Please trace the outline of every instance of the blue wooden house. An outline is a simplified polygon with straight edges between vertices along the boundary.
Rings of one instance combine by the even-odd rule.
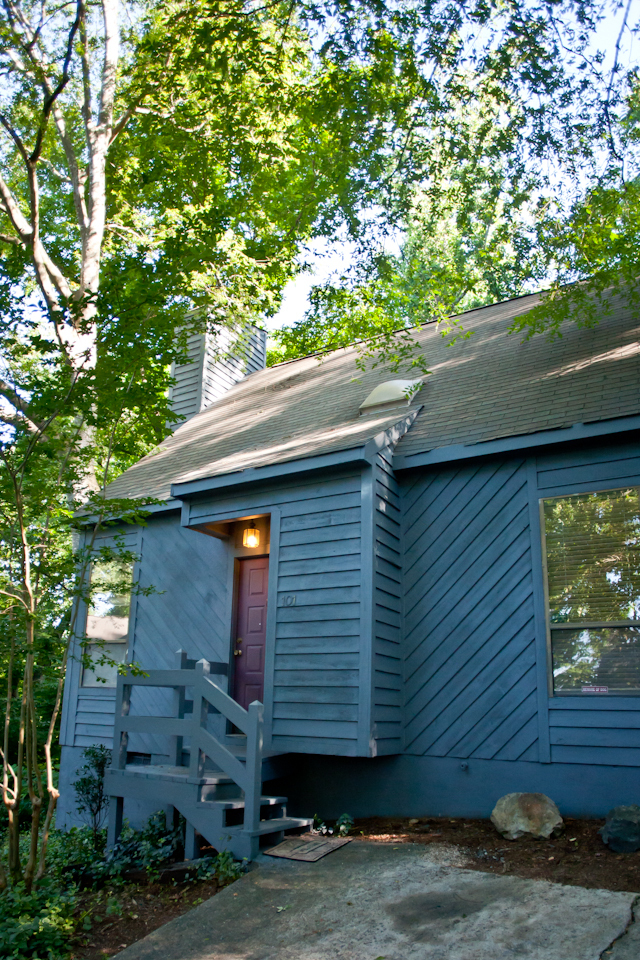
[[[74,661],[68,677],[62,722],[61,823],[74,822],[73,780],[83,747],[96,742],[114,746],[114,765],[108,776],[112,839],[124,814],[134,819],[159,807],[175,807],[213,846],[252,856],[260,840],[305,827],[309,814],[487,816],[500,795],[517,790],[547,792],[569,816],[601,816],[614,804],[640,801],[640,324],[637,313],[620,300],[593,330],[567,325],[558,341],[507,335],[511,323],[539,302],[531,295],[468,313],[463,320],[474,336],[448,347],[433,324],[416,333],[431,374],[418,383],[398,381],[383,367],[360,372],[353,348],[264,368],[259,334],[249,370],[236,368],[213,400],[204,390],[216,369],[204,340],[194,341],[193,363],[174,372],[186,420],[155,450],[111,484],[112,496],[157,498],[145,527],[124,531],[138,556],[133,579],[155,594],[109,597],[86,613],[86,635],[107,644],[116,657],[141,663],[148,677],[102,677]]]

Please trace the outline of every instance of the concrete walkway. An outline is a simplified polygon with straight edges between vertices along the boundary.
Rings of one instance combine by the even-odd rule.
[[[213,898],[118,954],[118,960],[513,960],[638,960],[640,956],[640,915],[632,922],[636,894],[594,890],[478,873],[453,866],[457,854],[432,846],[377,844],[355,841],[314,864],[260,857],[257,868]]]

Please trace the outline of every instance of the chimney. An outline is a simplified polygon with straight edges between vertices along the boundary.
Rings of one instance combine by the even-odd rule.
[[[252,325],[245,337],[237,332],[223,329],[214,333],[207,332],[189,334],[187,344],[188,362],[172,365],[171,375],[175,382],[169,392],[169,399],[175,414],[182,415],[185,419],[169,424],[170,429],[174,429],[221,398],[229,389],[249,374],[265,368],[267,332]],[[237,353],[233,351],[234,342],[238,346]]]

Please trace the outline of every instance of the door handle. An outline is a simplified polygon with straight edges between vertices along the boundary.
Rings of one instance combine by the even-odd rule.
[[[240,656],[242,655],[242,651],[240,650],[234,650],[234,656]]]

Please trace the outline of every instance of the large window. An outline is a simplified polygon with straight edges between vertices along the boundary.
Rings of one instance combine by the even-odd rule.
[[[555,695],[640,694],[640,487],[543,500],[549,620],[552,652],[553,687]]]
[[[132,563],[112,560],[93,562],[91,572],[91,598],[87,615],[85,652],[91,663],[84,666],[82,683],[84,687],[116,687],[118,665],[126,660],[132,577]]]

